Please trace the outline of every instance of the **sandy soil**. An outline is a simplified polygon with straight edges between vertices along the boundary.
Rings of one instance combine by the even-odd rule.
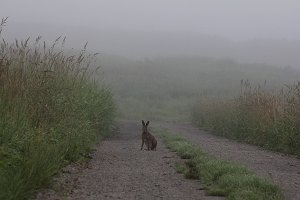
[[[300,161],[299,157],[286,155],[265,150],[259,147],[242,143],[213,135],[198,129],[188,123],[183,124],[165,123],[156,123],[156,125],[166,128],[172,132],[183,136],[195,145],[199,145],[202,150],[218,158],[226,160],[230,160],[243,165],[260,176],[271,180],[281,187],[286,199],[295,200],[300,200]]]
[[[58,177],[54,189],[46,189],[40,192],[37,196],[37,200],[70,199],[82,200],[103,199],[177,199],[183,200],[193,199],[212,200],[225,198],[206,196],[202,186],[198,181],[185,179],[182,175],[177,173],[174,166],[180,159],[173,153],[166,149],[158,138],[158,144],[157,151],[140,151],[141,139],[141,122],[122,121],[112,137],[102,142],[91,156],[94,157],[87,163],[68,166]]]

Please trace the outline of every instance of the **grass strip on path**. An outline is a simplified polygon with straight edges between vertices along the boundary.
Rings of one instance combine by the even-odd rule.
[[[172,135],[164,130],[155,130],[163,140],[167,147],[178,154],[183,159],[187,159],[185,164],[176,164],[177,171],[184,174],[186,178],[196,179],[200,180],[207,187],[208,195],[217,196],[224,196],[231,200],[235,200],[239,199],[244,200],[279,200],[284,198],[278,186],[275,185],[264,179],[257,176],[253,173],[249,171],[244,167],[231,162],[217,159],[204,153],[197,147],[191,144],[183,138],[177,135]]]

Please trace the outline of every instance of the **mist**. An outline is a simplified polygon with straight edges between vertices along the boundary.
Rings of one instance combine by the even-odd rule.
[[[300,25],[300,0],[84,0],[0,0],[0,199],[42,199],[204,199],[211,198],[252,200],[257,199],[273,200],[300,199]]]
[[[187,2],[176,0],[153,1],[139,0],[122,1],[114,0],[98,1],[94,0],[84,1],[75,0],[53,1],[43,1],[31,0],[27,1],[13,0],[1,3],[0,12],[3,17],[8,16],[9,20],[3,34],[6,39],[12,40],[16,38],[36,37],[41,34],[44,40],[53,41],[59,36],[67,36],[67,48],[80,49],[87,41],[89,50],[105,54],[113,54],[136,59],[146,58],[176,56],[190,56],[228,58],[243,62],[270,64],[282,67],[290,66],[296,68],[300,67],[300,29],[298,25],[300,21],[300,15],[298,11],[300,7],[299,0],[284,1],[280,0],[276,1],[266,0],[245,1],[231,0],[225,2],[217,1],[197,1],[193,0]]]

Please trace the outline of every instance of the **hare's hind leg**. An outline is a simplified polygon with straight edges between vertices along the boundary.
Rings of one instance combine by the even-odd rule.
[[[153,150],[156,151],[156,147],[157,145],[155,143]]]
[[[153,145],[152,149],[150,149],[156,151],[156,145]]]
[[[152,150],[155,150],[156,151],[157,144],[157,140],[154,138],[152,145]]]

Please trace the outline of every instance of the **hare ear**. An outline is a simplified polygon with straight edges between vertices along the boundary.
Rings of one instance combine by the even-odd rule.
[[[149,124],[149,121],[147,121],[146,126],[150,125]]]
[[[142,121],[142,125],[145,126],[145,123],[143,119]]]

